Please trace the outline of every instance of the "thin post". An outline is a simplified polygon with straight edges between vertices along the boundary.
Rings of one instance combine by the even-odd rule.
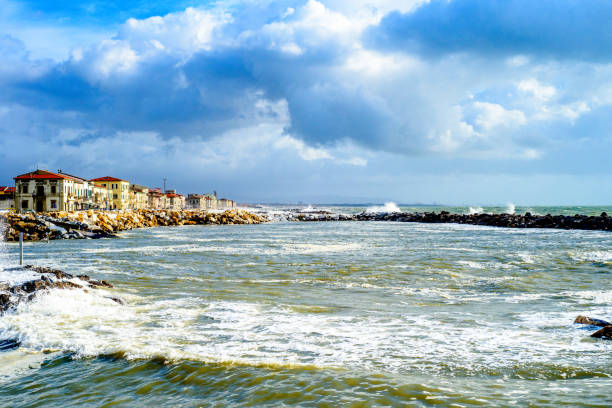
[[[20,265],[23,265],[23,232],[20,232],[19,235],[19,239],[20,257]]]

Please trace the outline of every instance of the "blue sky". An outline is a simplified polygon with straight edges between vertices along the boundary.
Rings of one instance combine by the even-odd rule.
[[[182,1],[64,2],[0,0],[0,185],[12,183],[12,176],[40,167],[91,177],[111,175],[158,187],[163,179],[183,193],[215,190],[244,202],[379,202],[384,201],[461,204],[612,204],[611,174],[612,70],[612,31],[605,20],[612,14],[612,4],[601,0],[420,0]]]

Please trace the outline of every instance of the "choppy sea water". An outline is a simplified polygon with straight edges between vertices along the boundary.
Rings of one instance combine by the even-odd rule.
[[[0,353],[0,406],[62,406],[79,404],[101,406],[371,406],[567,405],[612,406],[612,342],[589,338],[592,330],[571,323],[580,314],[612,320],[612,233],[597,231],[522,230],[460,225],[377,222],[337,222],[333,223],[274,223],[261,225],[165,227],[130,231],[113,240],[62,241],[26,244],[26,262],[56,267],[72,273],[83,273],[115,283],[115,289],[94,291],[56,290],[0,318],[0,339],[17,338],[23,343],[18,350]],[[15,262],[17,246],[3,244],[0,254],[4,266]],[[127,302],[122,306],[107,298],[111,293]]]

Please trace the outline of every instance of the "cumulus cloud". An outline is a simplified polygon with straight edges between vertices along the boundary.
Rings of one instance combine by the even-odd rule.
[[[206,7],[187,8],[162,15],[128,18],[103,40],[83,42],[61,62],[34,57],[16,31],[0,36],[0,129],[3,150],[38,144],[55,145],[60,160],[76,162],[87,173],[112,165],[129,173],[137,171],[129,155],[102,155],[95,153],[118,149],[151,165],[168,166],[197,173],[213,167],[251,176],[270,173],[320,182],[313,174],[324,169],[352,178],[347,172],[369,171],[388,174],[387,167],[404,168],[416,162],[413,172],[449,170],[451,160],[461,160],[464,169],[474,160],[507,171],[502,162],[517,160],[542,163],[548,169],[556,168],[552,159],[568,152],[579,137],[598,152],[605,146],[612,102],[612,69],[605,62],[608,57],[607,45],[578,47],[578,43],[608,36],[600,17],[610,8],[606,3],[588,0],[580,4],[569,1],[423,1],[361,0],[356,2],[304,0],[219,1]],[[50,160],[40,148],[27,160],[28,167],[42,160],[55,167],[59,160]],[[6,158],[4,167],[16,166],[15,159]],[[543,7],[550,11],[546,20],[542,15]]]

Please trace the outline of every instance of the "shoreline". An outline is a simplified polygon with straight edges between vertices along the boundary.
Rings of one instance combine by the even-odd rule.
[[[113,211],[95,210],[66,212],[28,213],[23,214],[11,213],[0,215],[0,224],[6,223],[6,231],[0,233],[6,242],[18,241],[20,232],[24,233],[24,241],[34,241],[64,239],[94,239],[115,237],[118,232],[140,228],[164,226],[193,225],[223,225],[258,224],[268,220],[263,217],[245,210],[233,209],[220,212],[200,210],[133,210]]]
[[[135,229],[163,226],[198,225],[225,225],[258,224],[270,222],[362,222],[367,221],[442,224],[458,224],[522,229],[531,228],[612,231],[612,218],[604,212],[598,216],[593,216],[577,214],[572,216],[560,215],[533,215],[528,212],[524,214],[490,214],[486,213],[466,214],[450,213],[446,211],[434,212],[363,212],[355,214],[344,214],[325,210],[305,211],[295,209],[271,213],[261,212],[256,209],[232,209],[223,211],[195,210],[129,210],[117,211],[95,210],[66,212],[34,213],[19,214],[15,213],[0,214],[0,225],[6,222],[6,231],[0,231],[0,236],[7,242],[18,241],[19,232],[24,233],[24,241],[34,241],[62,239],[94,239],[115,237],[118,232]]]

